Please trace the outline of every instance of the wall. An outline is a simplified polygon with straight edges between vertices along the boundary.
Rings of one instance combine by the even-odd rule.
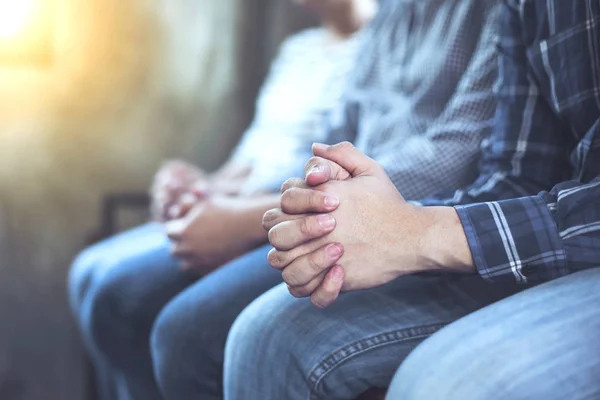
[[[43,66],[0,66],[0,317],[3,322],[0,331],[0,399],[60,400],[83,399],[86,381],[77,333],[73,328],[65,297],[65,279],[71,259],[84,245],[87,236],[97,224],[98,208],[103,195],[112,191],[145,190],[161,160],[172,157],[190,158],[209,170],[221,162],[252,115],[252,101],[265,71],[266,62],[284,33],[303,19],[289,13],[289,5],[279,0],[87,0],[63,0],[58,11],[59,21],[53,63]],[[272,25],[269,20],[289,21]]]

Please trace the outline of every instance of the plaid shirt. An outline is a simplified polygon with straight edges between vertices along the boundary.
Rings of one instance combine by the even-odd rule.
[[[457,191],[451,200],[431,199],[424,201],[425,205],[455,205],[464,227],[476,266],[483,277],[496,281],[515,281],[521,283],[537,283],[554,279],[584,269],[600,266],[600,5],[597,0],[505,0],[500,21],[499,54],[499,80],[496,91],[499,102],[491,139],[485,143],[479,178],[470,188]]]
[[[498,73],[497,55],[494,48],[500,0],[381,0],[379,13],[365,32],[343,99],[324,120],[321,128],[328,144],[348,140],[382,165],[394,183],[407,199],[421,199],[443,190],[455,189],[468,184],[476,177],[482,139],[490,134],[496,103],[492,89]],[[302,176],[303,163],[296,166],[291,163],[293,170],[285,171],[287,176]],[[310,147],[307,145],[304,161],[310,157]]]

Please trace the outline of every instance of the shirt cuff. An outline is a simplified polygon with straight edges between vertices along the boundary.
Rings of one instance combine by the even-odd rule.
[[[558,278],[567,274],[566,254],[554,218],[546,203],[539,196],[533,196],[496,202],[482,203],[455,207],[462,223],[477,270],[482,277],[495,282],[538,283]]]

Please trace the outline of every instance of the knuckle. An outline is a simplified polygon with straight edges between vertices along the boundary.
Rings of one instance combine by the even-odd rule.
[[[313,227],[311,223],[309,218],[302,218],[300,221],[299,225],[299,229],[302,236],[303,237],[308,237],[312,235],[313,233]]]
[[[263,228],[267,230],[271,228],[274,224],[274,221],[276,221],[278,217],[278,210],[274,209],[266,212],[263,216],[262,220],[262,224]]]
[[[268,261],[270,265],[276,268],[279,268],[285,265],[285,257],[283,253],[279,251],[275,250],[268,253]]]
[[[323,271],[324,266],[322,266],[317,253],[311,253],[311,254],[307,256],[307,263],[311,270],[315,272],[315,273],[319,273]]]
[[[308,171],[311,167],[319,162],[320,158],[315,156],[313,156],[306,162],[305,167],[305,171]]]
[[[281,192],[282,194],[288,190],[293,187],[293,178],[289,178],[291,179],[287,179],[282,185],[281,188]]]
[[[283,281],[290,286],[295,287],[300,286],[301,282],[299,278],[293,269],[289,268],[288,268],[283,271],[282,276]]]
[[[292,287],[288,285],[288,290],[291,295],[296,298],[302,298],[307,297],[307,293],[301,288],[298,288]]]
[[[346,151],[355,149],[354,148],[354,146],[351,142],[345,141],[331,147],[331,149],[342,150]]]
[[[292,178],[290,182],[290,188],[302,188],[306,187],[305,180],[302,178]]]
[[[294,192],[297,191],[293,188],[290,188],[286,190],[286,191],[282,193],[281,198],[281,205],[283,210],[289,209],[289,208],[293,202],[295,194]]]
[[[314,209],[318,209],[322,208],[323,202],[323,196],[322,192],[312,191],[309,197],[309,202],[310,206]]]
[[[268,239],[271,244],[275,247],[276,247],[276,249],[279,244],[279,236],[280,236],[277,228],[272,228],[274,229],[270,229],[268,233]]]

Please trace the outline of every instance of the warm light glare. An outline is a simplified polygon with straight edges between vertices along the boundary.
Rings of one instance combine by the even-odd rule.
[[[19,33],[27,22],[33,12],[35,0],[0,0],[0,38],[13,36]]]

